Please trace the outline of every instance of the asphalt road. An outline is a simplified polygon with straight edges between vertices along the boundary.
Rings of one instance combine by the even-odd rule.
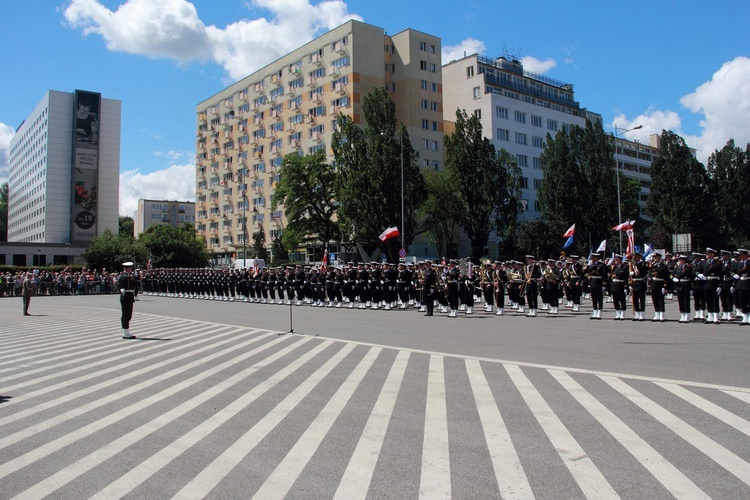
[[[21,316],[21,299],[0,299],[0,491],[3,498],[495,498],[750,498],[750,379],[747,366],[750,330],[736,325],[615,322],[610,311],[600,322],[564,309],[558,317],[489,316],[481,312],[456,318],[424,317],[416,311],[380,311],[281,306],[141,296],[130,328],[139,340],[120,339],[118,302],[115,296],[34,297],[29,318]],[[667,318],[678,316],[670,303]]]

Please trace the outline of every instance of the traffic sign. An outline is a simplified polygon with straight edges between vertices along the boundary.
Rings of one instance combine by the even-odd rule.
[[[399,257],[401,258],[405,258],[407,254],[407,253],[406,249],[402,248],[399,251]]]

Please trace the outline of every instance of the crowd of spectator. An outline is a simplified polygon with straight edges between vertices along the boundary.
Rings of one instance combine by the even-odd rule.
[[[61,271],[33,270],[33,282],[36,295],[48,296],[65,295],[84,295],[118,293],[117,286],[117,273],[94,269],[70,270],[66,268]],[[0,297],[21,297],[21,288],[26,271],[18,271],[16,272],[0,272]]]

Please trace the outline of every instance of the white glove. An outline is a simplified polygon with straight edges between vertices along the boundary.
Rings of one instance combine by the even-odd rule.
[[[697,275],[698,279],[702,280],[706,280],[706,278],[704,274],[701,273]]]
[[[732,277],[734,278],[732,279],[739,280],[740,278],[741,277],[737,274],[734,274]]]
[[[717,295],[721,295],[722,289],[720,286],[718,289],[717,287]]]
[[[730,289],[730,293],[734,294],[735,290],[735,287],[732,286]]]
[[[675,282],[679,282],[679,279],[677,277],[673,277],[672,280]]]
[[[125,289],[120,289],[120,293],[123,294],[125,293]]]
[[[666,289],[664,288],[663,287],[662,292],[663,295],[666,294]]]

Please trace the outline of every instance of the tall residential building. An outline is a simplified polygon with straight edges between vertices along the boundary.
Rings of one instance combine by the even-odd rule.
[[[17,130],[10,144],[8,228],[8,242],[64,244],[84,244],[99,236],[107,229],[118,233],[118,223],[121,101],[101,98],[101,94],[77,90],[73,93],[50,90]]]
[[[138,207],[134,215],[134,236],[137,237],[152,225],[159,224],[178,226],[184,223],[195,223],[195,203],[186,201],[148,200],[139,198]]]
[[[420,153],[420,165],[438,169],[443,167],[443,145],[441,47],[439,38],[409,29],[389,37],[383,29],[356,21],[349,21],[266,66],[197,105],[196,172],[196,228],[206,239],[215,262],[225,261],[241,252],[246,240],[249,246],[252,233],[263,229],[268,248],[274,239],[280,236],[286,223],[282,206],[271,212],[270,203],[284,156],[291,153],[303,155],[322,150],[333,161],[330,143],[334,119],[340,113],[351,117],[356,124],[365,125],[361,106],[362,98],[377,87],[386,87],[395,103],[397,117],[407,128],[414,149]]]
[[[522,173],[523,219],[539,218],[540,212],[537,191],[541,184],[542,174],[540,157],[546,136],[574,125],[585,126],[586,120],[601,120],[601,116],[588,111],[574,100],[573,85],[527,71],[518,60],[508,57],[489,58],[475,54],[449,63],[443,66],[445,122],[454,122],[456,109],[461,109],[480,118],[485,136],[492,141],[498,151],[501,147],[515,156]]]
[[[625,177],[636,179],[640,185],[639,199],[640,215],[645,219],[651,221],[652,217],[647,210],[647,200],[650,193],[651,180],[650,171],[652,162],[659,156],[660,136],[656,134],[652,134],[648,145],[618,137],[616,140],[616,157],[618,167]]]

